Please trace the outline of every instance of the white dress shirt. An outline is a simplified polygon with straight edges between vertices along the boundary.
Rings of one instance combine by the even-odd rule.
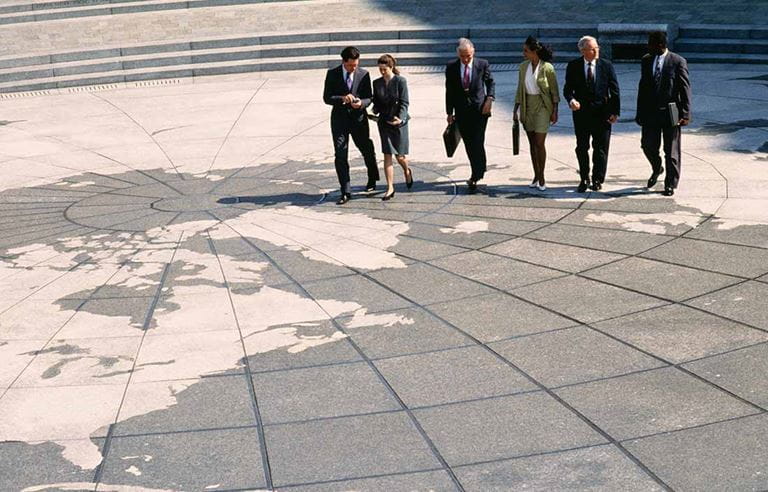
[[[532,67],[532,62],[528,65],[525,77],[525,81],[526,93],[530,95],[539,95],[541,92],[537,83],[537,80],[540,67],[543,62],[539,60],[539,62],[536,66],[535,71]]]

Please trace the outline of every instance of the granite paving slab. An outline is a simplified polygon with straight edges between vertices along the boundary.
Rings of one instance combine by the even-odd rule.
[[[475,346],[429,353],[391,358],[374,362],[377,367],[406,405],[412,408],[480,398],[488,398],[527,391],[534,391],[538,388],[517,371],[482,347]]]
[[[435,313],[464,332],[476,338],[482,342],[489,342],[519,336],[559,329],[576,325],[578,323],[528,302],[523,301],[502,293],[496,293],[473,297],[457,301],[449,301],[429,306],[429,310]]]
[[[664,305],[666,302],[648,296],[584,278],[569,276],[514,290],[513,294],[536,304],[571,317],[584,323],[590,323]]]
[[[635,257],[620,261],[585,272],[584,276],[651,295],[679,302],[740,282],[738,278],[661,262]]]
[[[253,376],[254,386],[263,420],[267,424],[378,412],[401,409],[400,405],[374,371],[365,363],[361,362],[322,367],[299,369],[256,374]],[[286,392],[285,388],[290,388],[291,392]]]
[[[490,347],[541,383],[549,387],[568,385],[660,367],[663,363],[606,336],[584,327],[576,327],[570,329],[560,330],[491,343]]]
[[[765,490],[768,486],[765,470],[768,465],[768,456],[764,441],[767,430],[768,420],[764,414],[677,432],[626,442],[625,446],[673,488],[695,490],[722,490],[736,485],[745,490]]]
[[[640,349],[675,364],[716,354],[768,340],[767,333],[682,305],[669,305],[654,309],[594,324],[594,327]]]
[[[758,413],[758,409],[741,401],[714,387],[674,368],[662,368],[656,370],[555,390],[558,395],[617,440],[622,440],[681,429]]]
[[[448,463],[452,466],[490,460],[510,458],[604,443],[604,438],[549,395],[540,393],[521,395],[465,403],[461,403],[414,411],[415,415]]]
[[[615,447],[610,445],[599,445],[586,448],[480,464],[456,467],[455,471],[466,490],[483,491],[493,490],[498,491],[514,489],[525,490],[598,490],[659,491],[664,489],[647,474]]]
[[[269,450],[274,483],[277,487],[308,482],[349,479],[367,476],[419,471],[439,468],[439,463],[411,421],[403,411],[398,413],[350,417],[314,422],[267,426],[265,430],[266,440],[271,443]]]
[[[266,483],[261,458],[258,432],[254,429],[232,429],[122,437],[113,437],[100,479],[104,484],[129,483],[136,487],[155,489],[204,489],[208,487],[247,488],[255,489],[264,488]]]

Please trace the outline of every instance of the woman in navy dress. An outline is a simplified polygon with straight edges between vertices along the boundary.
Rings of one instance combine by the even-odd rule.
[[[373,112],[378,115],[378,126],[384,158],[384,166],[387,185],[387,190],[382,200],[388,200],[395,196],[394,183],[393,154],[403,170],[407,188],[411,188],[413,184],[413,174],[408,165],[407,156],[409,150],[408,127],[408,107],[409,103],[406,79],[399,74],[395,58],[388,54],[384,54],[378,60],[378,67],[382,77],[373,82]]]

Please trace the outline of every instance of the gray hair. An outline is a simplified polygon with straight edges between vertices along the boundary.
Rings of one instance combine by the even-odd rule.
[[[586,35],[580,38],[577,45],[579,50],[582,50],[586,45],[589,41],[593,41],[595,44],[599,46],[597,39],[591,36]]]
[[[470,40],[466,38],[462,37],[458,39],[457,53],[462,50],[474,50],[474,46],[471,40]]]

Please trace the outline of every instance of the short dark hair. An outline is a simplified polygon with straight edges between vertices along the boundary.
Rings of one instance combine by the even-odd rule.
[[[663,47],[667,47],[667,36],[666,32],[662,31],[651,31],[648,36],[648,44],[655,45],[660,45]]]
[[[348,46],[341,51],[341,56],[344,61],[347,61],[351,59],[355,60],[360,58],[360,52],[357,48],[352,46]]]

